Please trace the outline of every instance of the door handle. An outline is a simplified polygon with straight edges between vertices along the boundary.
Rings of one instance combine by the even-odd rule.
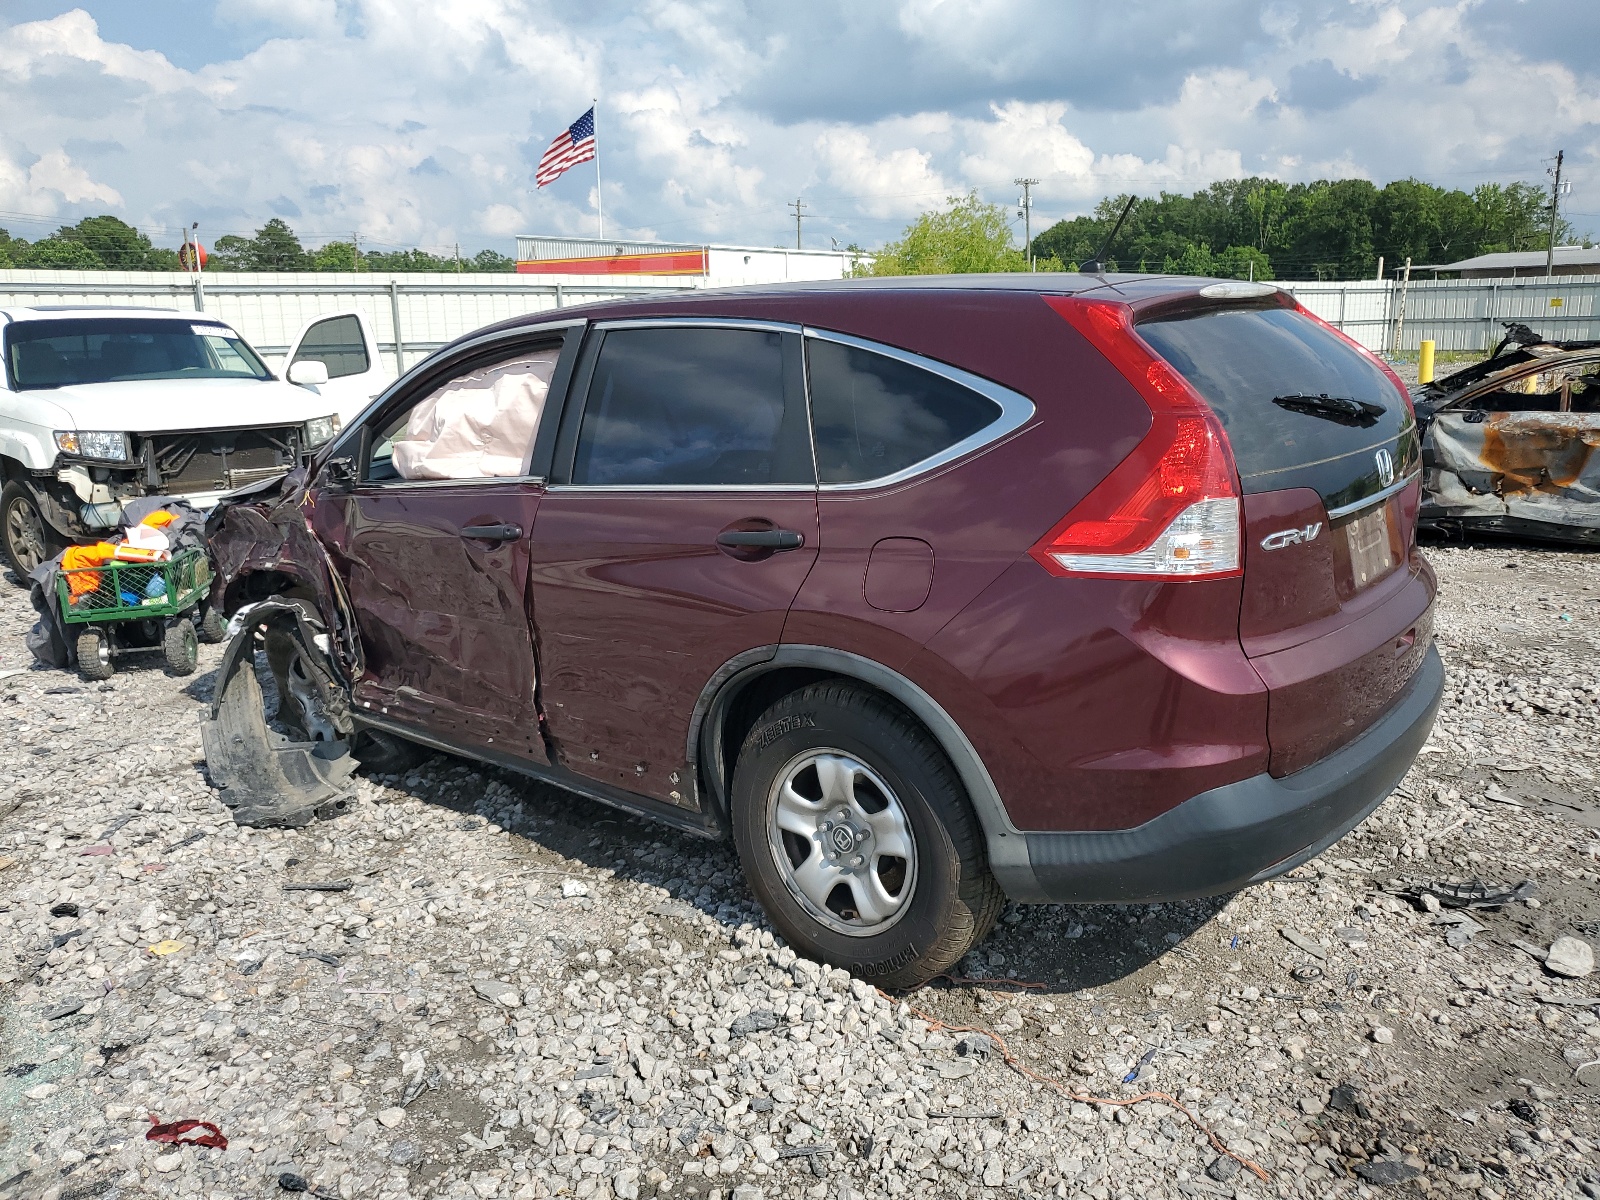
[[[786,550],[800,548],[804,542],[803,535],[798,532],[783,529],[749,530],[726,530],[719,533],[716,540],[719,545],[732,548],[753,549]]]
[[[461,527],[460,536],[465,539],[496,541],[518,540],[522,538],[524,531],[520,525],[508,523],[477,525]]]

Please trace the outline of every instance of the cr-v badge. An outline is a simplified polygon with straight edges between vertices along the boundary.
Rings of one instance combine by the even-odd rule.
[[[1302,527],[1289,529],[1275,532],[1264,537],[1259,544],[1264,550],[1273,551],[1293,545],[1309,542],[1317,537],[1322,527],[1322,522],[1315,522]]]

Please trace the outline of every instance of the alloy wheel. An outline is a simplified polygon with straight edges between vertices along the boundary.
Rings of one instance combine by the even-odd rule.
[[[917,865],[916,843],[905,808],[883,777],[855,757],[836,749],[812,749],[790,761],[776,776],[768,803],[768,841],[773,858],[788,889],[811,917],[832,931],[859,938],[880,934],[904,916],[915,888]]]
[[[23,495],[16,498],[5,511],[5,535],[10,553],[25,575],[29,573],[48,557],[46,550],[46,537],[42,515],[30,499]]]

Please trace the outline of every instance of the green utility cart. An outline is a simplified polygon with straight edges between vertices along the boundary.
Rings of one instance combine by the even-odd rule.
[[[60,571],[56,589],[64,623],[77,630],[76,649],[79,672],[86,680],[104,680],[114,675],[114,658],[128,654],[161,653],[170,672],[186,676],[196,669],[199,641],[218,642],[225,636],[225,625],[205,601],[213,574],[205,551],[196,548],[179,551],[169,561],[148,563],[114,561],[98,566]]]

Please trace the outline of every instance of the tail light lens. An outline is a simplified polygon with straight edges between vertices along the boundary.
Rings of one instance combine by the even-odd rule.
[[[1095,345],[1144,398],[1153,416],[1151,428],[1135,449],[1030,550],[1030,555],[1052,574],[1183,580],[1226,577],[1241,574],[1241,509],[1238,476],[1223,428],[1205,401],[1174,369],[1153,354],[1134,332],[1129,308],[1119,303],[1052,296],[1045,301]]]

